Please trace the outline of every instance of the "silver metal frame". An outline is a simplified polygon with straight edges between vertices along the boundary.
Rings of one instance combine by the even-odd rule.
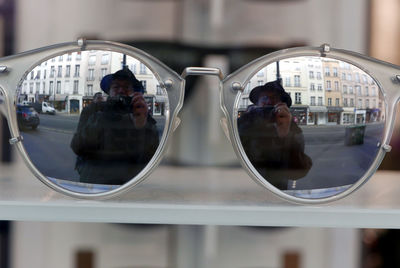
[[[320,47],[301,47],[282,50],[272,53],[257,59],[241,68],[228,76],[221,83],[221,107],[227,118],[230,139],[235,151],[243,166],[254,180],[261,185],[280,197],[292,202],[304,204],[313,204],[330,202],[344,197],[357,189],[368,180],[378,168],[386,152],[390,151],[391,148],[389,144],[393,129],[396,110],[396,105],[400,98],[400,66],[398,66],[374,59],[358,53],[331,48],[325,44]],[[237,126],[238,104],[239,99],[243,91],[243,86],[261,69],[271,63],[289,58],[301,56],[329,57],[349,63],[359,68],[371,76],[382,91],[385,102],[385,122],[384,135],[377,155],[371,166],[362,177],[353,185],[346,190],[336,195],[325,198],[315,199],[308,199],[300,198],[287,194],[273,186],[257,172],[247,157],[241,144]]]
[[[389,144],[392,135],[397,102],[400,98],[400,67],[353,52],[331,48],[325,44],[320,47],[304,47],[281,50],[256,59],[225,78],[218,68],[187,67],[180,76],[156,59],[144,52],[135,48],[115,42],[78,40],[79,41],[55,45],[42,48],[0,59],[0,92],[4,97],[5,105],[0,105],[0,110],[8,119],[12,137],[10,141],[15,144],[31,171],[45,184],[58,192],[74,197],[86,199],[101,199],[113,197],[126,191],[145,179],[159,163],[171,133],[175,130],[180,121],[177,115],[183,104],[185,78],[189,75],[214,75],[220,78],[220,105],[226,117],[221,122],[224,132],[230,140],[241,163],[252,179],[278,196],[292,202],[306,204],[323,203],[339,199],[351,193],[367,181],[377,169],[385,154],[391,148]],[[168,96],[169,104],[166,114],[166,125],[158,149],[149,163],[140,173],[127,183],[116,189],[101,193],[87,194],[74,192],[59,186],[48,179],[36,169],[23,147],[17,124],[15,107],[16,99],[16,91],[23,78],[39,63],[56,56],[70,52],[95,49],[115,51],[131,56],[141,61],[149,67],[158,80],[162,88],[166,89]],[[266,181],[255,169],[247,157],[241,144],[237,127],[238,102],[243,90],[243,86],[262,68],[276,61],[298,56],[325,56],[347,62],[361,69],[372,77],[382,91],[385,102],[385,122],[384,136],[378,153],[372,165],[360,180],[348,189],[341,193],[327,198],[317,199],[305,199],[292,196],[276,188]]]
[[[29,168],[34,174],[38,178],[46,185],[59,192],[73,197],[87,199],[101,199],[113,197],[126,191],[134,186],[144,180],[159,163],[166,146],[170,132],[174,130],[179,121],[177,115],[183,103],[185,80],[162,63],[153,57],[142,51],[132,47],[114,42],[102,41],[92,41],[78,40],[77,42],[65,43],[46,47],[26,52],[16,55],[0,59],[0,67],[3,67],[4,71],[0,73],[0,92],[4,95],[5,103],[0,111],[7,117],[11,135],[10,143],[15,144]],[[17,125],[16,112],[15,106],[17,97],[16,92],[24,77],[36,66],[40,63],[50,58],[70,52],[82,51],[85,50],[104,50],[118,52],[134,57],[145,64],[153,73],[159,82],[161,87],[165,89],[168,95],[168,100],[169,104],[166,113],[166,123],[160,143],[153,157],[143,170],[128,182],[115,189],[106,192],[86,194],[71,191],[54,183],[41,173],[32,162],[27,153],[22,143],[22,138]]]

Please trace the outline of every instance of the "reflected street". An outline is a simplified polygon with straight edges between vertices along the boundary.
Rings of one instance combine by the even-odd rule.
[[[302,189],[332,187],[339,185],[346,185],[354,183],[352,174],[356,174],[368,167],[369,163],[366,160],[370,154],[375,152],[379,136],[383,128],[383,123],[374,123],[372,124],[367,124],[363,145],[346,146],[344,143],[345,127],[341,125],[323,126],[302,126],[305,139],[305,151],[313,160],[314,164],[306,178],[297,180],[297,188]],[[24,145],[35,165],[45,174],[52,177],[60,178],[61,173],[63,179],[74,181],[78,181],[79,175],[74,169],[76,157],[70,147],[70,143],[79,119],[79,115],[69,115],[58,113],[55,115],[49,115],[41,114],[40,117],[41,122],[37,130],[30,130],[22,133],[24,140]],[[160,136],[165,120],[165,116],[155,116]],[[340,166],[342,174],[348,174],[340,177],[336,176],[338,166]],[[345,150],[346,154],[342,154]]]
[[[70,143],[77,126],[79,119],[79,115],[73,115],[58,113],[55,115],[40,114],[40,124],[36,130],[22,131],[23,143],[31,159],[40,171],[48,176],[60,179],[65,179],[71,181],[79,181],[79,175],[75,170],[76,154],[70,149]],[[165,116],[154,116],[154,118],[157,122],[157,127],[160,138],[162,133],[165,120]]]

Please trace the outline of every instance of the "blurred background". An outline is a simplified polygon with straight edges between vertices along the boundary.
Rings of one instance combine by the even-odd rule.
[[[226,75],[254,59],[274,50],[302,45],[318,46],[327,42],[333,47],[355,51],[400,65],[400,1],[394,0],[190,0],[0,0],[0,51],[4,56],[56,43],[73,41],[80,37],[117,41],[135,46],[153,55],[180,74],[188,66],[218,67]],[[116,224],[13,222],[0,223],[0,267],[204,267],[274,267],[278,268],[319,267],[396,267],[400,265],[399,255],[400,243],[397,230],[298,228],[260,228],[216,226],[120,225]],[[217,78],[188,77],[185,102],[181,115],[182,123],[175,134],[165,161],[168,165],[203,166],[238,166],[237,159],[218,125],[222,114],[219,107]],[[399,169],[400,145],[399,123],[397,121],[392,143],[393,149],[381,164],[381,169]],[[1,119],[1,167],[13,164],[16,158],[9,146],[6,121]],[[188,243],[189,238],[197,240],[196,244]]]

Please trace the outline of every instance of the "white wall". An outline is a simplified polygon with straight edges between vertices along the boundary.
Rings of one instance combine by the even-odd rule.
[[[201,0],[173,1],[99,0],[71,0],[67,1],[57,0],[17,0],[17,21],[16,42],[18,52],[54,43],[74,40],[81,36],[96,37],[100,39],[117,40],[158,39],[171,40],[176,39],[203,44],[207,43],[222,44],[260,44],[283,45],[292,43],[304,43],[312,45],[318,45],[327,42],[334,46],[362,52],[366,51],[367,1],[361,0],[348,1],[344,0],[304,0],[283,2],[279,1],[270,1],[215,0],[213,1]]]

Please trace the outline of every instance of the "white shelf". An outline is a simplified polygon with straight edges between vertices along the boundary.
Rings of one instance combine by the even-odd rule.
[[[50,189],[34,177],[20,161],[10,166],[0,166],[0,220],[35,221],[111,222],[132,223],[228,225],[293,226],[320,227],[383,228],[400,228],[400,172],[388,171],[379,171],[360,189],[344,199],[327,204],[315,206],[295,205],[282,200],[257,184],[240,168],[192,167],[183,167],[159,166],[150,177],[127,193],[120,197],[104,201],[95,201],[79,200],[64,196]]]

